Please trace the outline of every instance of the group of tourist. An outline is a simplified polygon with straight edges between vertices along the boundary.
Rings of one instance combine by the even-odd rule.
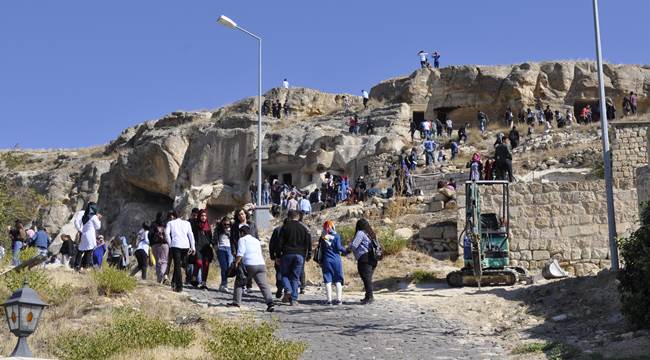
[[[21,250],[28,247],[32,247],[36,249],[38,255],[47,255],[48,249],[51,243],[51,239],[46,228],[44,227],[35,227],[37,226],[26,227],[21,220],[16,219],[13,227],[9,226],[7,228],[8,233],[11,240],[12,262],[12,265],[17,266],[21,264],[20,255]]]
[[[433,67],[437,69],[441,66],[439,60],[441,56],[437,51],[434,51],[434,52],[430,54],[426,52],[422,50],[418,51],[418,56],[420,60],[420,64],[421,68],[431,68],[431,66],[428,60],[428,56],[431,55],[432,61],[433,59]]]
[[[132,251],[136,260],[130,272],[133,277],[140,271],[142,279],[146,279],[149,266],[155,267],[156,281],[162,284],[170,284],[174,292],[181,292],[185,285],[206,289],[210,264],[216,259],[220,269],[219,291],[230,292],[228,285],[230,277],[234,277],[233,300],[228,306],[241,306],[243,292],[250,290],[253,281],[257,284],[267,305],[267,311],[273,311],[275,304],[266,275],[266,263],[256,226],[251,220],[252,213],[250,208],[237,210],[233,218],[224,215],[216,224],[210,223],[206,209],[192,209],[189,219],[182,219],[175,210],[157,213],[154,221],[143,223],[136,236],[134,246],[127,246],[125,237],[115,237],[107,247],[100,234],[102,218],[95,203],[91,202],[72,218],[78,233],[74,242],[69,235],[64,238],[61,253],[71,266],[81,271],[90,267],[100,268],[105,260],[110,266],[127,270],[130,266],[129,255]],[[341,257],[352,253],[357,261],[359,274],[364,284],[365,296],[361,303],[368,304],[373,302],[372,276],[380,256],[378,240],[368,221],[364,219],[358,220],[354,237],[346,248],[331,219],[325,222],[315,247],[308,227],[303,223],[300,211],[290,208],[283,224],[274,230],[269,243],[269,257],[274,263],[277,281],[276,297],[291,306],[297,305],[300,293],[304,293],[305,283],[304,264],[312,259],[321,266],[327,304],[341,304],[344,275]],[[15,265],[20,264],[18,257],[23,246],[35,246],[46,255],[50,240],[45,229],[26,229],[21,221],[17,220],[14,227],[7,228],[12,239],[13,260]],[[76,252],[71,257],[71,245]],[[336,296],[333,301],[333,286]]]
[[[265,99],[262,105],[262,116],[268,116],[269,112],[273,118],[281,119],[284,115],[285,118],[290,116],[291,112],[290,104],[289,106],[288,102],[288,98],[283,105],[278,98],[274,101],[269,99]]]

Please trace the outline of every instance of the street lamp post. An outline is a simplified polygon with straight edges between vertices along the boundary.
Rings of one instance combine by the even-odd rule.
[[[268,229],[270,226],[270,210],[268,206],[262,206],[262,140],[263,136],[262,131],[262,38],[255,34],[237,25],[236,22],[224,15],[221,15],[216,22],[230,29],[237,29],[252,37],[257,40],[258,46],[258,113],[257,136],[257,194],[255,216],[256,225],[258,229]]]
[[[619,261],[616,234],[616,229],[613,194],[613,185],[611,163],[611,154],[609,140],[604,78],[602,59],[598,6],[598,0],[593,0],[593,8],[595,32],[596,49],[600,104],[600,114],[602,138],[604,168],[608,221],[608,231],[610,251],[611,270],[616,271],[619,269]]]

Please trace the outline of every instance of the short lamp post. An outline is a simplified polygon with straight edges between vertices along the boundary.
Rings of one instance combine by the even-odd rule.
[[[13,293],[9,299],[3,305],[10,331],[19,338],[18,342],[11,355],[13,357],[31,357],[33,356],[28,347],[26,338],[34,332],[36,328],[43,310],[47,306],[33,289],[29,288],[26,281],[22,288]]]

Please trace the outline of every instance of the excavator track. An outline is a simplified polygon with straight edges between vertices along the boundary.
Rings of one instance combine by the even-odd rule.
[[[514,269],[507,268],[502,270],[494,270],[484,269],[480,281],[482,286],[510,286],[515,284],[520,281],[520,273]],[[473,273],[471,269],[467,270],[454,271],[448,274],[446,279],[449,286],[453,287],[474,286],[478,286],[478,279]]]

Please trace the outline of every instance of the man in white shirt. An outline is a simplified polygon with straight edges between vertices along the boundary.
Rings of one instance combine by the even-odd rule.
[[[169,211],[169,217],[170,221],[167,224],[165,230],[165,238],[170,247],[170,251],[173,263],[174,271],[172,281],[172,287],[175,292],[181,292],[183,287],[182,273],[183,265],[187,263],[187,255],[195,253],[195,242],[190,222],[179,218],[177,211]]]
[[[369,96],[368,92],[364,89],[362,91],[363,102],[364,108],[367,108],[367,104],[369,100]]]
[[[310,214],[312,210],[310,201],[309,200],[306,194],[300,199],[299,203],[300,215],[300,221],[302,222],[304,216]]]
[[[289,89],[289,83],[287,79],[285,78],[283,81],[283,88],[285,89]]]
[[[427,56],[430,54],[422,50],[418,52],[418,55],[420,59],[421,68],[425,68],[429,66],[427,58]]]

